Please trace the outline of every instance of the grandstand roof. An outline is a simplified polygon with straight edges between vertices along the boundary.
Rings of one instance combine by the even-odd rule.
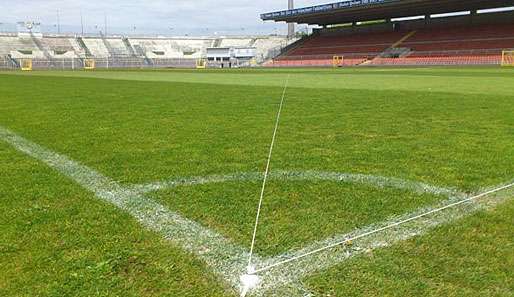
[[[514,0],[353,0],[302,8],[268,13],[260,15],[263,20],[270,20],[278,22],[286,22],[325,25],[394,18],[414,16],[418,15],[437,14],[461,11],[485,9],[512,6],[514,5]]]

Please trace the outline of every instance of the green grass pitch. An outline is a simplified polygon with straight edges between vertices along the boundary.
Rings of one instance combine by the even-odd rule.
[[[444,201],[449,198],[436,190],[414,191],[408,187],[326,178],[322,176],[364,176],[370,180],[384,178],[395,184],[427,185],[468,196],[514,181],[514,70],[495,68],[374,68],[366,69],[182,70],[142,71],[0,72],[0,126],[45,148],[79,162],[126,187],[147,187],[180,181],[182,185],[161,186],[145,194],[149,199],[218,234],[244,249],[249,249],[263,172],[280,99],[286,78],[290,77],[271,165],[271,177],[266,191],[256,242],[256,253],[261,257],[273,258],[334,236],[383,222]],[[133,216],[99,199],[70,179],[0,139],[0,296],[237,296],[237,292],[199,258],[158,233],[143,227]],[[504,203],[435,228],[426,233],[351,258],[301,278],[303,289],[314,296],[514,296],[514,197],[512,190]],[[289,296],[279,291],[266,291],[263,296]]]

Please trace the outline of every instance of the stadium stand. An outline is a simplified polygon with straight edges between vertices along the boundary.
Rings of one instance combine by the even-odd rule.
[[[31,38],[20,38],[17,36],[0,36],[0,55],[5,56],[9,55],[14,58],[36,58],[38,57],[42,59],[43,55],[38,49]]]
[[[122,39],[107,39],[103,35],[101,39],[104,45],[108,52],[110,58],[111,57],[130,57],[130,53],[124,44]]]
[[[59,38],[51,37],[49,38],[45,38],[41,39],[41,44],[50,55],[55,58],[76,58],[77,56],[75,52],[75,48],[69,38]]]
[[[197,59],[205,55],[206,49],[212,45],[213,41],[212,39],[153,39],[143,38],[141,39],[131,39],[133,46],[138,49],[141,54],[152,59],[169,59],[186,58]]]
[[[135,52],[134,48],[131,43],[129,39],[125,37],[123,37],[122,40],[125,47],[128,52],[129,56],[133,57],[137,57],[136,50]]]
[[[283,48],[287,46],[289,42],[296,40],[289,41],[283,38],[279,37],[267,37],[265,38],[256,38],[253,44],[256,50],[257,60],[262,61],[266,61],[271,59],[275,57],[280,54]]]
[[[93,57],[100,58],[106,58],[110,56],[109,50],[108,50],[103,41],[102,38],[90,38],[85,37],[81,39],[84,41],[83,42]]]
[[[389,32],[362,34],[357,33],[348,35],[340,35],[336,32],[320,33],[306,40],[299,46],[294,48],[277,58],[279,65],[315,66],[332,65],[332,60],[334,56],[344,56],[343,65],[349,66],[352,65],[358,65],[376,57],[390,47],[404,36],[405,32]],[[305,61],[304,65],[300,61]]]
[[[498,25],[483,25],[419,30],[404,42],[400,45],[410,51],[406,55],[394,58],[380,57],[373,60],[371,64],[376,65],[463,65],[501,64],[501,54],[503,50],[514,47],[514,24],[500,24]]]
[[[514,24],[501,24],[497,25],[486,25],[425,29],[418,30],[377,33],[354,34],[338,36],[332,33],[328,36],[321,32],[305,41],[299,46],[280,55],[271,65],[278,66],[325,66],[332,65],[332,56],[344,56],[345,60],[343,65],[348,66],[365,64],[370,65],[465,65],[500,64],[502,50],[514,47]],[[401,37],[407,37],[403,41]]]
[[[84,59],[94,59],[96,68],[173,67],[196,67],[197,60],[205,58],[208,48],[225,46],[236,47],[254,47],[257,54],[256,59],[260,62],[273,57],[280,53],[283,46],[287,46],[288,38],[277,36],[260,36],[205,38],[190,38],[186,37],[168,38],[138,38],[103,36],[94,37],[41,35],[2,33],[0,37],[0,68],[5,69],[19,68],[20,59],[32,59],[34,69],[50,68],[55,69],[71,69],[84,67]]]
[[[85,43],[83,37],[78,36],[71,41],[71,43],[73,46],[75,51],[80,57],[84,58],[91,57],[93,56],[91,52]]]
[[[406,41],[403,46],[411,48],[414,52],[446,51],[471,49],[500,49],[511,46],[514,38],[514,25],[486,25],[486,26],[437,29],[428,29],[419,31]]]
[[[331,35],[322,34],[308,40],[300,47],[296,48],[289,52],[289,55],[293,56],[314,55],[329,55],[330,58],[336,55],[351,55],[354,57],[359,57],[376,56],[391,46],[405,35],[403,32],[386,32],[382,33],[356,34],[339,36],[336,34],[329,34]]]
[[[337,3],[309,8],[261,15],[264,20],[268,19],[278,21],[295,21],[326,26],[330,24],[347,24],[343,26],[328,27],[314,31],[312,35],[304,38],[283,51],[274,59],[263,65],[275,67],[334,66],[334,57],[345,57],[337,66],[410,65],[478,65],[501,64],[503,50],[514,48],[514,13],[510,11],[478,14],[476,9],[480,8],[499,7],[494,5],[505,4],[505,1],[437,1],[375,1],[375,4],[357,0],[347,4]],[[454,7],[470,10],[469,15],[432,18],[429,12],[451,12]],[[391,17],[406,16],[413,16],[416,10],[425,13],[424,19],[392,21]],[[359,24],[363,20],[371,19],[381,16],[383,21]]]
[[[87,61],[94,60],[97,67],[196,67],[197,61],[207,59],[210,66],[222,66],[226,60],[213,64],[207,56],[209,51],[224,49],[232,55],[230,65],[243,66],[259,64],[272,67],[335,66],[434,65],[502,65],[502,52],[514,48],[514,11],[480,13],[479,9],[500,7],[509,4],[514,5],[514,0],[444,0],[354,0],[298,9],[264,14],[261,19],[282,22],[293,22],[320,25],[312,34],[299,39],[276,36],[239,36],[154,38],[110,36],[83,37],[79,36],[45,36],[39,33],[0,34],[0,67],[6,68],[20,66],[20,59],[32,59],[34,68],[44,68],[65,69],[83,67]],[[434,17],[433,14],[469,10],[468,15]],[[252,57],[238,57],[235,52],[252,52]],[[421,19],[392,19],[421,15]],[[237,65],[232,63],[232,59],[238,61]]]

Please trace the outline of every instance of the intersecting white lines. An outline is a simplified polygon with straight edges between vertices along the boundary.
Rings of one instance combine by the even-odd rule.
[[[0,126],[0,140],[10,145],[19,151],[38,160],[79,184],[87,190],[94,193],[98,199],[111,204],[130,214],[145,227],[158,233],[175,244],[199,257],[235,291],[239,289],[239,277],[246,269],[248,251],[220,234],[184,217],[145,197],[144,193],[177,186],[190,186],[215,182],[257,180],[263,176],[258,173],[246,173],[181,179],[136,186],[123,186],[111,179],[67,157],[49,150],[22,137]],[[274,296],[288,296],[295,297],[305,295],[307,291],[299,286],[300,280],[308,275],[335,265],[349,258],[362,253],[367,250],[387,246],[414,236],[423,234],[442,224],[448,223],[479,210],[493,207],[514,196],[512,189],[507,189],[501,193],[490,195],[479,201],[471,201],[448,210],[372,236],[360,239],[350,247],[341,246],[300,260],[263,273],[261,285],[253,295],[260,296],[273,292]],[[262,267],[302,254],[347,238],[356,236],[409,217],[442,207],[464,198],[455,189],[447,189],[420,183],[391,178],[345,173],[309,172],[295,172],[281,171],[271,174],[269,178],[288,180],[329,180],[368,184],[378,188],[385,187],[404,189],[419,193],[429,193],[450,197],[445,201],[390,220],[310,244],[300,250],[290,252],[271,258],[255,258],[255,263]]]

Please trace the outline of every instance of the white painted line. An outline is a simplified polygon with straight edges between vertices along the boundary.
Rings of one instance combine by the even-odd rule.
[[[421,214],[415,215],[403,220],[389,224],[383,227],[372,230],[328,245],[281,261],[275,263],[255,270],[253,273],[258,274],[286,264],[292,262],[297,261],[303,258],[340,246],[357,240],[366,237],[385,231],[428,216],[452,208],[456,207],[462,204],[470,202],[501,191],[514,187],[514,183],[513,183],[488,191],[478,195],[474,196],[437,208],[431,210]]]
[[[292,180],[325,180],[368,184],[378,187],[390,187],[409,190],[414,192],[444,195],[451,198],[432,207],[426,207],[398,218],[313,243],[300,250],[288,252],[279,256],[267,259],[254,257],[254,262],[261,267],[266,267],[336,243],[345,242],[347,238],[357,238],[351,246],[336,246],[282,265],[262,272],[259,286],[252,293],[256,296],[280,296],[297,297],[309,295],[300,283],[301,279],[314,273],[336,265],[352,257],[373,249],[387,246],[428,232],[437,226],[449,223],[482,209],[493,207],[514,196],[512,189],[507,185],[496,187],[479,195],[483,199],[463,202],[454,197],[458,191],[436,187],[430,185],[391,178],[354,174],[317,172],[290,172],[282,171],[270,173],[270,178]],[[262,175],[258,173],[213,176],[204,178],[183,179],[132,187],[126,187],[75,161],[40,146],[0,126],[0,140],[6,142],[16,149],[46,164],[95,194],[101,200],[112,204],[135,217],[142,225],[161,234],[167,239],[200,258],[229,285],[235,290],[240,290],[239,278],[246,268],[248,251],[226,239],[221,235],[175,213],[155,202],[144,197],[143,193],[172,187],[231,181],[258,180]],[[416,216],[420,218],[389,229],[384,228],[397,222],[406,220]],[[366,236],[358,236],[383,227],[384,231]],[[420,216],[430,211],[430,215]],[[445,212],[435,210],[444,208]],[[502,188],[503,192],[495,192]]]
[[[256,236],[258,229],[259,222],[265,190],[269,172],[272,155],[280,122],[280,119],[285,99],[285,97],[290,77],[290,73],[287,77],[284,87],[278,111],[276,118],[274,129],[270,146],[263,180],[256,215],[254,227],[248,260],[247,273],[251,274],[253,270],[252,265],[252,259],[254,251],[256,240]],[[242,296],[246,295],[246,293]]]
[[[51,168],[66,176],[89,191],[93,192],[99,198],[129,213],[148,229],[158,232],[165,238],[176,244],[185,250],[195,254],[232,286],[234,290],[239,290],[239,276],[245,270],[248,253],[245,249],[236,245],[219,234],[177,214],[138,193],[125,188],[113,180],[83,165],[64,156],[51,151],[23,138],[4,128],[0,127],[0,139],[6,142],[16,149],[46,164]]]
[[[425,193],[449,197],[445,201],[428,207],[423,207],[413,212],[345,234],[338,235],[327,239],[315,242],[297,251],[291,251],[270,259],[263,259],[261,268],[329,246],[336,246],[333,250],[325,250],[319,254],[311,255],[309,259],[301,259],[296,263],[286,263],[284,267],[275,267],[276,271],[266,271],[261,273],[263,278],[258,289],[254,292],[254,296],[267,295],[267,292],[276,292],[277,287],[287,287],[287,291],[284,296],[304,296],[309,294],[301,286],[300,281],[303,277],[338,264],[347,259],[368,250],[387,246],[406,239],[429,232],[434,227],[451,222],[482,209],[501,203],[503,199],[496,199],[487,205],[482,201],[464,201],[468,196],[453,189],[443,188],[423,183],[379,176],[359,174],[309,171],[304,172],[283,170],[270,173],[269,179],[288,181],[311,181],[315,180],[362,184],[382,188],[395,188],[421,194]],[[240,173],[229,175],[216,175],[205,177],[182,178],[167,181],[135,186],[134,189],[145,192],[163,190],[168,188],[193,186],[201,184],[241,181],[259,181],[262,174],[257,173]],[[422,214],[427,215],[430,211],[435,218],[423,221],[406,223],[396,227],[396,230],[385,229],[382,234],[373,233],[364,239],[361,235]],[[358,238],[352,248],[337,248],[337,245],[354,237]],[[447,209],[444,215],[438,215],[432,211],[441,208]],[[487,190],[481,197],[488,195],[491,190]],[[493,189],[504,188],[504,184]],[[452,204],[455,209],[447,210]]]
[[[332,267],[350,258],[376,249],[390,246],[401,241],[407,240],[413,237],[422,235],[439,226],[451,223],[470,215],[478,211],[493,208],[506,201],[514,198],[514,189],[508,185],[502,185],[480,194],[481,199],[469,200],[459,204],[452,198],[432,206],[421,208],[415,211],[387,221],[369,226],[346,234],[342,234],[326,240],[313,243],[297,251],[292,251],[271,259],[265,259],[269,262],[263,268],[288,259],[303,255],[317,249],[342,242],[344,243],[331,249],[326,249],[318,253],[312,254],[308,257],[299,258],[297,261],[289,262],[260,273],[261,282],[260,286],[255,292],[255,296],[267,296],[268,292],[277,292],[277,288],[282,288],[279,296],[287,296],[296,292],[303,291],[301,283],[302,279],[312,274]],[[359,236],[387,226],[420,215],[418,220],[413,220],[401,225],[367,236]],[[345,240],[351,238],[356,238],[351,245],[344,245]],[[443,211],[434,211],[441,208],[447,208]],[[431,211],[431,215],[420,216],[427,213]],[[500,188],[504,189],[499,192],[494,192]],[[456,205],[451,207],[448,205]]]
[[[268,180],[293,181],[328,181],[360,184],[373,186],[377,188],[393,188],[410,191],[419,194],[426,194],[440,195],[448,197],[457,196],[461,197],[465,195],[460,193],[455,189],[439,187],[424,183],[388,177],[372,175],[345,173],[314,171],[296,171],[276,170],[269,173]],[[262,178],[262,173],[256,172],[248,172],[246,173],[240,173],[224,175],[213,175],[205,177],[183,177],[170,180],[146,184],[132,186],[133,190],[141,193],[145,193],[179,187],[201,185],[213,183],[221,183],[239,181],[260,181]]]

